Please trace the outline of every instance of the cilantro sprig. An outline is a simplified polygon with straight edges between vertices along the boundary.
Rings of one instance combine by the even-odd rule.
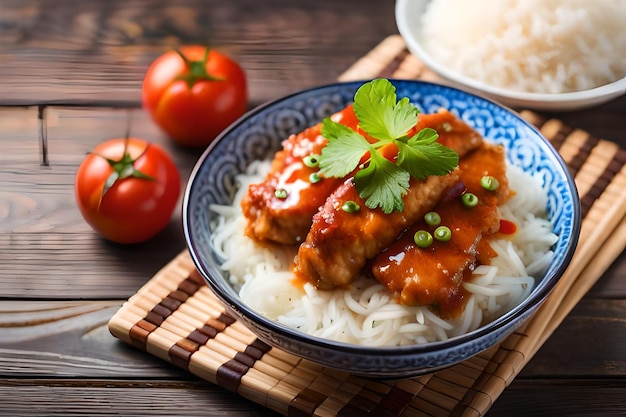
[[[361,129],[375,140],[372,144],[362,135],[353,129],[327,118],[322,121],[322,135],[329,141],[322,151],[319,165],[321,173],[327,177],[345,177],[359,167],[354,177],[354,182],[360,197],[364,199],[366,206],[372,209],[380,207],[387,215],[395,210],[402,211],[404,207],[403,197],[408,190],[410,178],[423,179],[431,175],[444,175],[452,171],[458,164],[459,159],[458,154],[451,149],[437,142],[438,134],[434,129],[424,128],[409,138],[409,131],[417,124],[419,111],[406,97],[397,102],[396,89],[389,80],[380,78],[362,85],[355,94],[353,108]],[[381,149],[390,144],[395,144],[399,150],[394,163],[381,154]],[[365,154],[370,156],[362,163]]]

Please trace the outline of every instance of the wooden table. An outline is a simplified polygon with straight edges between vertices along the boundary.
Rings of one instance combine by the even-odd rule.
[[[0,415],[84,415],[107,414],[199,415],[271,415],[270,411],[121,342],[110,335],[105,324],[122,303],[185,247],[179,208],[166,230],[150,242],[129,247],[105,242],[85,224],[74,203],[73,186],[75,170],[86,153],[103,140],[124,135],[129,113],[132,118],[132,134],[162,144],[174,158],[185,182],[200,152],[175,147],[140,109],[141,82],[145,69],[157,55],[173,46],[210,40],[215,47],[237,58],[248,74],[251,107],[303,88],[330,82],[384,38],[396,32],[392,2],[315,0],[151,1],[2,0],[0,10]],[[489,415],[625,415],[626,407],[626,255],[621,255],[496,402]],[[588,111],[546,115],[626,147],[626,96]]]

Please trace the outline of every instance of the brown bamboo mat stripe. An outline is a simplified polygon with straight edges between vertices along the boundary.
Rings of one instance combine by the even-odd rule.
[[[626,159],[626,150],[620,148],[616,150],[616,154],[611,160],[602,173],[585,193],[581,197],[581,215],[585,217],[593,204],[602,194],[624,166]]]
[[[243,352],[237,352],[234,358],[223,364],[217,371],[217,380],[218,384],[227,388],[233,391],[237,391],[242,381],[243,376],[254,366],[255,362],[261,359],[265,353],[269,351],[272,347],[257,339],[247,346]]]
[[[201,326],[195,329],[184,338],[178,341],[170,348],[169,352],[170,361],[176,365],[183,368],[188,369],[192,354],[196,352],[201,346],[206,345],[209,340],[215,337],[227,327],[234,323],[236,320],[224,313],[220,313],[216,319],[210,318]]]
[[[573,128],[556,119],[543,119],[539,117],[530,121],[537,126],[544,135],[551,137],[551,142],[555,149],[559,150],[569,135],[573,132]],[[528,114],[521,114],[524,116],[528,116]]]
[[[135,324],[131,330],[130,337],[135,346],[145,349],[149,334],[161,325],[165,319],[169,316],[192,295],[201,287],[202,283],[198,280],[199,274],[195,270],[186,280],[182,282],[176,290],[171,293],[152,308],[141,321]]]
[[[147,345],[147,339],[149,334],[155,330],[158,326],[149,322],[142,318],[140,321],[134,324],[130,331],[130,335],[129,335],[132,345],[139,348],[145,350]]]
[[[409,52],[406,50],[402,51],[396,56],[393,59],[379,74],[380,77],[390,78],[394,76],[400,69],[402,64],[407,58],[409,56]]]
[[[414,394],[406,391],[395,386],[392,386],[388,392],[384,396],[378,405],[371,410],[370,414],[373,416],[387,417],[387,416],[391,417],[400,415],[406,408],[410,402],[414,398]]]
[[[294,399],[289,403],[288,416],[308,416],[313,415],[316,409],[328,398],[328,394],[324,394],[309,388],[306,388],[298,393]]]
[[[382,383],[369,382],[371,383],[364,385],[354,397],[338,411],[337,415],[345,417],[354,416],[382,416],[391,412],[395,416],[400,411],[407,408],[414,397],[414,395],[399,388]]]
[[[534,316],[501,343],[463,362],[438,372],[415,378],[396,381],[367,380],[324,367],[269,346],[260,340],[241,323],[232,318],[205,284],[186,251],[177,256],[131,297],[110,320],[109,327],[112,334],[121,340],[184,369],[212,383],[218,384],[268,408],[288,416],[483,416],[565,317],[626,246],[626,151],[614,144],[595,137],[555,119],[549,119],[530,111],[521,111],[521,115],[541,131],[559,151],[574,176],[581,199],[583,221],[579,246],[563,278]],[[359,60],[339,78],[344,81],[379,77],[408,78],[441,81],[415,57],[409,53],[400,36],[390,36]]]
[[[358,60],[338,78],[339,81],[356,80],[374,77],[383,74],[390,74],[387,76],[392,77],[400,71],[404,63],[409,55],[402,38],[393,36],[385,39],[367,54]]]

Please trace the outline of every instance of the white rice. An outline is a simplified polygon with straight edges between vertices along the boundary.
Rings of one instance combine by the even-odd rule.
[[[301,288],[291,284],[293,276],[289,268],[298,249],[281,247],[263,247],[244,236],[245,220],[240,208],[240,201],[249,184],[262,181],[269,167],[269,161],[252,165],[248,173],[239,177],[240,189],[232,206],[214,206],[210,209],[220,215],[211,237],[219,255],[225,259],[222,268],[229,273],[231,282],[245,303],[260,313],[287,326],[309,334],[359,345],[380,346],[419,344],[448,339],[471,331],[509,311],[529,295],[535,282],[533,276],[545,270],[552,258],[550,248],[558,238],[551,231],[551,225],[545,218],[546,194],[538,180],[510,165],[507,169],[510,186],[517,193],[501,209],[501,216],[515,223],[519,230],[508,239],[493,240],[491,246],[499,255],[492,259],[491,265],[482,265],[476,268],[471,279],[463,284],[470,295],[463,313],[459,318],[445,320],[439,317],[428,307],[403,306],[396,303],[386,289],[374,279],[362,277],[345,289],[321,291],[308,284]]]
[[[517,91],[540,93],[558,93],[587,90],[624,78],[626,72],[626,1],[620,0],[431,0],[421,20],[415,20],[419,25],[424,49],[437,61],[451,70],[490,85]]]

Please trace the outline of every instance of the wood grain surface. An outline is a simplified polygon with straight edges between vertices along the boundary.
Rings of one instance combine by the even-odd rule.
[[[167,229],[152,241],[134,246],[113,245],[99,238],[83,221],[74,203],[73,180],[79,162],[96,143],[124,134],[129,116],[132,121],[132,133],[164,145],[180,169],[183,185],[201,151],[177,148],[141,110],[139,101],[143,74],[152,59],[172,46],[205,41],[238,59],[248,74],[251,107],[300,89],[335,81],[349,66],[396,30],[392,1],[274,0],[201,1],[115,0],[1,0],[0,5],[0,415],[231,415],[256,416],[273,414],[244,399],[118,341],[109,334],[105,324],[124,301],[185,247],[179,209]],[[626,259],[623,253],[562,323],[490,410],[489,416],[564,415],[588,416],[626,415]],[[626,147],[626,97],[586,111],[542,114]]]

